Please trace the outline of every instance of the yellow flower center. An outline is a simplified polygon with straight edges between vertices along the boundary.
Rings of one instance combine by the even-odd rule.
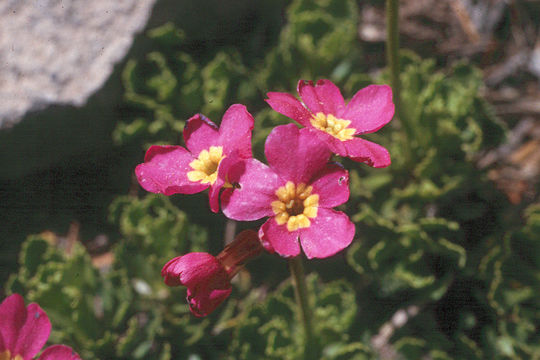
[[[223,154],[223,148],[220,146],[212,146],[207,150],[202,150],[197,159],[193,160],[189,165],[193,170],[188,172],[187,175],[188,179],[193,182],[199,182],[203,184],[208,184],[213,185],[217,178],[218,173],[217,171],[219,164],[224,157]]]
[[[336,118],[334,115],[330,114],[327,115],[321,112],[313,115],[310,121],[312,125],[316,128],[325,132],[337,138],[342,141],[350,140],[353,139],[353,136],[356,131],[356,129],[348,127],[352,121],[346,120]]]
[[[294,231],[300,228],[307,228],[312,223],[309,221],[317,216],[319,200],[319,194],[311,194],[312,190],[312,186],[306,186],[306,184],[301,183],[297,185],[290,181],[288,181],[285,186],[280,187],[275,193],[278,199],[270,204],[275,215],[275,219],[278,225],[287,224],[288,231]]]
[[[0,353],[0,360],[23,360],[23,358],[21,355],[17,355],[13,357],[11,357],[11,353],[10,350],[5,350],[5,351]]]

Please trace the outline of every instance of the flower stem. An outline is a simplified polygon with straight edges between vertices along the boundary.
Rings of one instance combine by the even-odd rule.
[[[302,260],[300,256],[298,256],[288,260],[294,288],[296,300],[298,306],[301,312],[300,315],[304,330],[304,359],[317,359],[317,348],[313,340],[313,336],[312,315],[309,303],[308,291],[305,278]]]
[[[386,0],[386,28],[387,32],[386,41],[386,54],[387,64],[390,69],[390,78],[394,102],[396,106],[396,112],[401,122],[403,128],[408,138],[405,142],[407,146],[413,138],[413,131],[402,106],[401,97],[400,69],[399,50],[399,0]],[[409,156],[411,155],[409,151]]]
[[[399,67],[399,4],[398,0],[386,0],[386,28],[387,32],[386,43],[386,55],[387,63],[390,69],[391,75],[391,83],[393,90],[394,98],[399,100],[400,90]]]

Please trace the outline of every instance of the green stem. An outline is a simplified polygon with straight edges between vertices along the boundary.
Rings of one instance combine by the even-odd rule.
[[[387,63],[390,69],[391,75],[391,85],[393,89],[393,94],[396,101],[400,98],[400,89],[399,66],[399,4],[398,0],[386,0],[386,28],[387,32],[386,43],[386,55]]]
[[[386,54],[387,64],[390,69],[390,78],[393,95],[393,99],[396,106],[396,113],[400,120],[403,128],[408,138],[404,143],[408,146],[414,135],[410,123],[409,123],[404,110],[402,106],[401,97],[400,68],[399,53],[399,0],[386,0],[386,27],[387,31],[386,44]],[[409,150],[409,156],[412,155]]]
[[[300,315],[304,330],[305,339],[304,346],[304,359],[314,359],[318,358],[316,354],[317,352],[315,344],[313,341],[312,313],[309,304],[309,300],[308,291],[305,278],[302,260],[300,256],[288,260],[294,288],[297,304],[301,311]]]

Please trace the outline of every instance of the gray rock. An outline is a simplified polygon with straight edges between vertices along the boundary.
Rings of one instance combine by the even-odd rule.
[[[113,71],[113,66],[125,56],[131,45],[135,34],[143,29],[148,19],[155,0],[2,0],[0,4],[0,92],[0,128],[9,127],[22,118],[28,111],[41,109],[50,104],[69,104],[77,106],[84,105],[89,96],[100,88]]]

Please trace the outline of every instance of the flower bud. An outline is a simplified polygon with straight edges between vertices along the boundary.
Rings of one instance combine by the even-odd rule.
[[[229,296],[232,290],[230,281],[248,260],[259,255],[263,249],[258,239],[257,233],[252,230],[246,230],[237,235],[234,241],[230,244],[216,257],[204,252],[196,252],[177,257],[167,262],[163,268],[161,273],[165,283],[170,286],[177,286],[182,285],[187,287],[187,299],[191,312],[198,317],[203,317],[208,315],[222,302]]]

